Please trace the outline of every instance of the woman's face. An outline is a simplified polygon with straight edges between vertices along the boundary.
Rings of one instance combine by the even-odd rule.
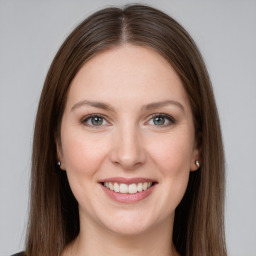
[[[175,209],[184,195],[187,185],[190,171],[198,169],[195,162],[198,158],[192,114],[189,102],[181,81],[177,74],[167,61],[152,49],[126,44],[99,54],[91,59],[82,67],[73,80],[69,91],[61,125],[61,141],[58,145],[58,153],[61,163],[61,168],[66,171],[72,191],[79,204],[80,223],[123,234],[136,234],[162,227],[169,226],[173,221]]]

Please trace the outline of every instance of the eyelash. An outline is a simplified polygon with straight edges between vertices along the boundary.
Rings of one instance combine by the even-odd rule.
[[[172,116],[162,113],[155,113],[157,114],[152,114],[148,122],[153,119],[158,117],[167,119],[168,120],[168,124],[160,125],[155,125],[155,126],[160,128],[169,126],[176,123],[176,121]],[[93,125],[86,123],[91,119],[97,117],[99,117],[103,119],[108,122],[105,117],[104,115],[98,114],[92,114],[85,117],[81,120],[81,123],[92,128],[97,129],[104,125]]]
[[[158,128],[166,127],[176,123],[176,121],[172,116],[162,113],[155,113],[157,114],[153,114],[150,116],[150,120],[155,118],[157,117],[164,118],[168,120],[168,124],[158,126],[160,127]],[[155,126],[157,126],[156,124]]]
[[[95,126],[97,125],[93,125],[86,123],[91,119],[97,117],[99,117],[105,120],[106,122],[106,119],[104,115],[98,114],[92,114],[90,115],[89,115],[85,117],[81,120],[81,123],[92,128],[97,129],[101,127],[103,125]]]

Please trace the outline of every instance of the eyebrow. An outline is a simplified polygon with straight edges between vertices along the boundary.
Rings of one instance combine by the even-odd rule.
[[[142,109],[150,110],[155,109],[162,107],[164,107],[170,105],[174,105],[178,107],[183,111],[184,111],[184,107],[180,102],[173,100],[164,100],[166,101],[157,102],[148,104],[142,107]]]
[[[72,106],[71,111],[73,111],[78,108],[85,105],[106,110],[113,112],[115,112],[114,108],[110,105],[106,103],[94,101],[83,100]],[[150,110],[159,108],[164,107],[170,105],[174,105],[178,107],[183,111],[184,111],[184,106],[180,103],[178,101],[172,100],[166,100],[164,101],[156,102],[152,103],[142,106],[142,110]]]
[[[73,111],[78,108],[85,105],[91,106],[97,108],[103,109],[104,110],[108,110],[114,112],[113,106],[112,108],[109,104],[101,102],[91,101],[85,100],[83,100],[79,102],[72,106],[71,111]]]

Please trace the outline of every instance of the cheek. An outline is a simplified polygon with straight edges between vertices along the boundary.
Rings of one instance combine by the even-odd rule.
[[[108,145],[107,146],[107,142],[102,141],[102,138],[98,138],[97,136],[86,136],[82,133],[77,132],[73,134],[69,133],[64,134],[62,141],[62,148],[66,171],[69,173],[76,173],[82,175],[93,175],[98,169],[105,157]]]
[[[192,153],[193,147],[193,143],[190,138],[181,134],[180,136],[177,134],[170,134],[170,136],[165,136],[165,138],[160,140],[161,143],[155,143],[150,146],[150,155],[153,160],[157,165],[162,173],[166,177],[170,176],[182,175],[182,173],[189,173],[190,169],[190,164]]]
[[[162,198],[161,204],[166,208],[166,212],[170,212],[174,210],[180,202],[183,197],[187,187],[190,171],[190,162],[192,151],[193,146],[193,142],[188,137],[183,135],[179,136],[177,134],[174,136],[165,137],[165,140],[159,140],[163,143],[150,147],[151,151],[151,157],[157,167],[160,174],[160,181],[164,186],[161,187],[162,193],[166,196]]]
[[[154,172],[160,185],[157,187],[154,205],[156,206],[150,209],[152,215],[157,219],[156,223],[159,223],[165,219],[173,215],[177,206],[178,206],[183,197],[187,187],[190,170],[190,160],[192,149],[192,140],[188,138],[191,136],[179,131],[170,133],[151,134],[143,141],[144,149],[147,150],[148,160],[149,165],[148,168]]]
[[[105,158],[108,145],[106,139],[100,138],[96,136],[87,136],[82,132],[77,132],[75,133],[69,132],[63,133],[62,146],[63,156],[65,164],[65,167],[69,183],[72,191],[80,206],[81,207],[86,207],[85,212],[91,212],[91,214],[94,214],[92,209],[94,204],[90,195],[90,191],[95,191],[97,194],[97,182],[92,182],[96,180],[96,175],[100,168]]]

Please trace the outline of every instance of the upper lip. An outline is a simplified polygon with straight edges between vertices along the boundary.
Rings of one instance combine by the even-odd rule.
[[[111,182],[113,183],[117,182],[115,183],[123,183],[128,185],[131,184],[136,183],[153,182],[157,182],[154,180],[149,178],[137,177],[132,178],[116,177],[110,177],[112,178],[108,178],[100,180],[99,183]]]

